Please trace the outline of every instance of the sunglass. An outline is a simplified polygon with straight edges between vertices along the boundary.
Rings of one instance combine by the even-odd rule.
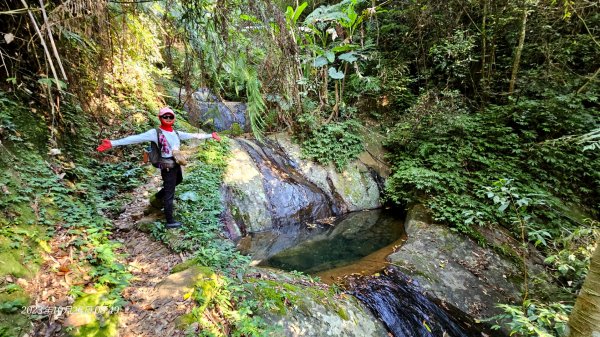
[[[161,118],[167,120],[171,120],[175,118],[173,115],[163,115],[165,116],[161,116]]]

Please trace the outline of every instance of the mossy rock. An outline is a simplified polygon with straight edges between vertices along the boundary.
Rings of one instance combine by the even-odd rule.
[[[357,336],[389,336],[382,323],[373,316],[369,310],[353,297],[335,293],[332,289],[322,284],[309,281],[305,278],[288,273],[266,269],[257,269],[260,277],[247,279],[248,283],[252,285],[252,297],[261,303],[269,303],[258,310],[257,315],[266,320],[271,327],[278,330],[274,335],[281,336]]]
[[[174,266],[171,270],[171,272],[172,274],[180,272],[185,270],[191,267],[199,265],[197,260],[193,258],[185,261]]]
[[[26,333],[31,330],[31,324],[29,318],[25,315],[19,313],[11,314],[7,314],[0,312],[0,337],[13,337],[22,336]]]
[[[78,298],[73,304],[73,311],[66,319],[65,324],[74,328],[70,331],[70,335],[74,337],[84,337],[88,336],[103,337],[109,337],[118,336],[118,316],[114,310],[110,306],[112,301],[108,299],[108,288],[99,288],[96,293],[86,294]]]

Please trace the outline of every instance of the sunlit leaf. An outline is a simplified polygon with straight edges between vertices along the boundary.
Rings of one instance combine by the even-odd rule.
[[[328,71],[330,77],[333,79],[339,80],[344,78],[344,76],[345,76],[343,72],[339,71],[333,67],[330,67]]]
[[[318,68],[324,66],[328,64],[328,60],[324,57],[322,56],[320,56],[316,58],[313,63],[313,66]]]
[[[338,59],[351,63],[356,62],[358,59],[353,52],[347,52],[349,53],[345,53],[338,56]]]

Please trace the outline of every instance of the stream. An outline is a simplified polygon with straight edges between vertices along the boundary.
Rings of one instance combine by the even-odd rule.
[[[379,209],[352,213],[336,218],[329,218],[316,223],[298,224],[282,229],[252,233],[241,240],[238,247],[242,252],[252,256],[254,265],[290,271],[300,271],[310,275],[319,276],[324,283],[344,282],[347,286],[347,291],[365,304],[386,326],[391,335],[398,337],[447,336],[466,337],[483,335],[479,325],[459,310],[429,297],[418,284],[386,262],[386,257],[407,238],[404,229],[404,215],[396,211]],[[375,276],[355,276],[359,274]]]

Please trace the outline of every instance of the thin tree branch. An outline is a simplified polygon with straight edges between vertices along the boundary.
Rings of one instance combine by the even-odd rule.
[[[2,61],[2,63],[6,71],[7,77],[7,78],[10,77],[10,74],[8,70],[8,67],[4,59],[3,54],[1,49],[0,51],[0,57]]]
[[[41,9],[48,35],[53,52],[54,55],[58,63],[62,75],[64,80],[68,82],[68,78],[63,67],[62,63],[55,44],[52,33],[50,29],[50,25],[46,14],[45,7],[43,0],[39,0],[41,7]]]
[[[598,47],[600,47],[600,43],[597,41],[587,25],[585,20],[581,17],[575,8],[569,2],[569,5],[578,18],[582,21],[583,24],[591,38]]]
[[[579,94],[580,94],[587,85],[595,80],[597,76],[600,72],[600,68],[599,67],[596,71],[583,86],[578,89],[576,93]]]
[[[59,81],[57,73],[51,58],[51,56],[43,36],[36,21],[25,0],[21,0],[21,1],[27,10],[28,13],[33,25],[36,32],[40,38],[40,41],[42,45],[46,55],[47,59],[56,82],[56,85],[59,91],[61,90]]]

